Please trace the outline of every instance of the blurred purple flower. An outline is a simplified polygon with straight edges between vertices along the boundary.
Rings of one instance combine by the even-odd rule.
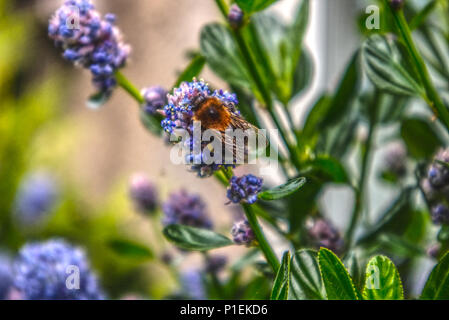
[[[132,176],[130,184],[130,191],[129,189],[130,196],[134,203],[137,210],[143,213],[154,213],[158,205],[158,198],[156,186],[148,180],[148,178],[143,174],[136,174]]]
[[[23,298],[29,300],[96,300],[104,298],[96,277],[92,271],[85,253],[82,249],[75,247],[60,239],[54,239],[43,242],[30,243],[22,247],[14,264],[14,285],[20,292]],[[68,277],[73,274],[73,282]],[[73,288],[68,287],[69,281]]]
[[[334,227],[330,222],[321,218],[314,221],[312,225],[308,229],[308,234],[314,244],[317,248],[324,247],[338,254],[340,253],[344,247],[344,242],[340,234]]]
[[[33,226],[44,221],[47,215],[54,209],[58,196],[58,190],[55,181],[48,173],[40,172],[36,172],[31,174],[24,179],[19,187],[18,193],[15,200],[15,214],[18,221],[22,226]]]
[[[199,195],[193,194],[189,194],[186,190],[182,190],[175,193],[172,193],[167,201],[163,205],[163,211],[165,215],[163,221],[164,225],[179,224],[201,228],[212,229],[212,222],[209,217],[206,209],[206,205]]]

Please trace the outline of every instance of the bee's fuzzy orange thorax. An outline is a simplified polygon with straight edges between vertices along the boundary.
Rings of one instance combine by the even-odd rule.
[[[201,126],[206,129],[213,129],[221,131],[225,131],[228,127],[231,121],[231,117],[230,113],[220,100],[217,98],[209,98],[200,105],[198,109],[194,112],[193,121],[201,121]]]

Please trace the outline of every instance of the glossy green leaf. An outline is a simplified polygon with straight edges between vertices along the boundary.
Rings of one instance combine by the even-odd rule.
[[[286,184],[281,185],[269,190],[259,193],[259,198],[263,200],[276,200],[287,197],[288,196],[297,191],[306,183],[306,178],[302,177],[292,179],[285,183]]]
[[[349,274],[345,267],[338,257],[331,251],[325,248],[321,248],[318,254],[318,260],[321,274],[327,294],[327,298],[330,300],[356,300],[358,299],[355,287]]]
[[[422,292],[421,299],[428,300],[449,300],[449,253],[446,253],[440,261],[434,268],[431,273],[428,279]]]
[[[232,245],[233,243],[231,240],[224,236],[213,231],[206,229],[197,228],[184,225],[173,224],[168,226],[164,228],[163,233],[167,240],[171,242],[175,245],[183,249],[189,250],[204,251],[210,250],[216,248]]]
[[[109,248],[119,255],[130,259],[143,260],[148,260],[153,259],[154,255],[150,248],[141,244],[136,243],[128,240],[120,239],[112,239],[107,244]]]
[[[289,296],[289,300],[322,300],[326,299],[326,295],[319,268],[316,251],[311,250],[298,250],[292,258],[291,265],[291,274]]]
[[[366,73],[370,79],[379,89],[387,91],[393,94],[417,96],[424,95],[424,90],[413,72],[413,69],[407,61],[408,57],[404,57],[399,43],[394,41],[392,37],[388,36],[373,35],[363,43],[361,52],[362,60],[362,64]]]
[[[249,14],[259,11],[260,11],[266,8],[278,0],[236,0],[236,2],[243,11]]]
[[[193,58],[189,64],[186,68],[179,76],[174,86],[175,87],[179,87],[179,85],[183,82],[188,81],[192,81],[193,77],[198,77],[201,72],[203,69],[206,62],[205,58],[202,55],[198,54],[193,57]]]
[[[297,95],[301,93],[311,84],[314,71],[314,67],[312,58],[311,53],[307,50],[303,50],[300,57],[299,61],[293,75],[293,80],[291,92],[290,96],[293,98]]]
[[[401,125],[401,136],[405,143],[409,154],[416,159],[425,159],[430,158],[443,143],[441,139],[434,129],[434,125],[423,119],[417,118],[408,118],[403,121]]]
[[[288,296],[290,281],[290,251],[286,251],[283,256],[281,266],[280,266],[275,279],[274,282],[271,294],[271,300],[287,300]]]
[[[213,23],[205,26],[201,31],[200,40],[201,53],[205,58],[212,71],[229,83],[239,86],[250,88],[250,78],[244,64],[240,53],[237,48],[230,32],[225,26],[217,23]]]
[[[384,256],[376,256],[369,261],[366,268],[366,273],[365,286],[363,292],[364,299],[369,300],[400,300],[404,299],[403,290],[399,273],[392,261]]]
[[[350,251],[346,256],[343,261],[344,264],[347,269],[352,280],[357,290],[361,290],[363,287],[362,271],[360,268],[356,254],[354,251]]]

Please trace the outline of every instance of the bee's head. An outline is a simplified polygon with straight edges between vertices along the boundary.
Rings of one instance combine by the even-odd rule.
[[[198,95],[194,97],[191,100],[192,111],[197,111],[206,100],[206,97],[203,95]]]

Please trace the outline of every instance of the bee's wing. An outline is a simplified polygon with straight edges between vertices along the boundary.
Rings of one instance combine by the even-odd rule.
[[[266,140],[265,135],[261,137],[261,133],[259,129],[242,118],[236,115],[231,115],[231,121],[228,130],[235,132],[236,135],[238,131],[245,133],[243,134],[248,135],[248,139],[237,139],[235,135],[228,132],[222,132],[222,141],[224,148],[225,154],[232,155],[234,164],[243,164],[248,163],[249,154],[257,151],[257,147],[261,147],[261,141],[263,141],[263,147],[266,148]],[[249,137],[254,138],[251,142]]]

